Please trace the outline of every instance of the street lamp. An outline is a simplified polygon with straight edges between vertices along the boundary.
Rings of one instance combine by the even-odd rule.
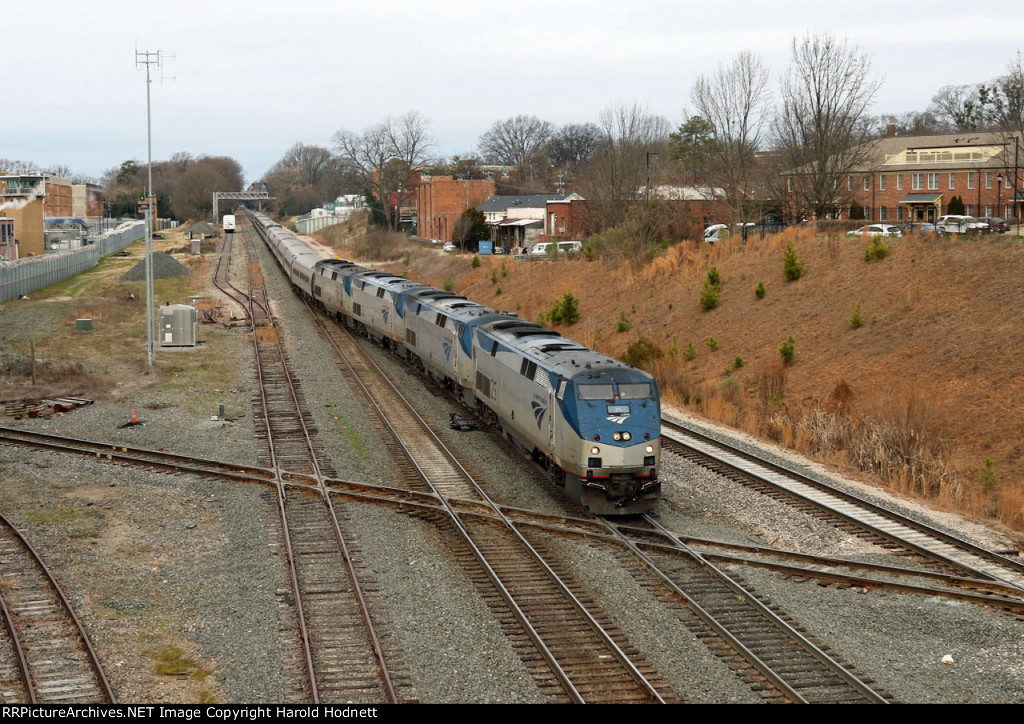
[[[1001,216],[1001,193],[1003,182],[1004,177],[1002,173],[998,173],[996,179],[997,177],[997,198],[996,215],[997,217]]]

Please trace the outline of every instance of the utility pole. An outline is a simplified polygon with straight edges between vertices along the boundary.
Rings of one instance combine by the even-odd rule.
[[[147,135],[147,166],[148,180],[146,206],[145,250],[145,266],[146,288],[145,294],[147,337],[147,373],[151,370],[155,362],[155,343],[156,335],[155,324],[152,257],[153,235],[153,198],[150,88],[151,82],[151,67],[161,68],[162,56],[160,51],[140,51],[136,50],[135,55],[137,68],[144,66],[146,73]]]

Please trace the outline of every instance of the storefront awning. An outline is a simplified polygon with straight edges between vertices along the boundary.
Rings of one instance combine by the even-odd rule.
[[[904,204],[938,204],[942,197],[942,194],[924,193],[911,193],[902,198],[899,203]]]

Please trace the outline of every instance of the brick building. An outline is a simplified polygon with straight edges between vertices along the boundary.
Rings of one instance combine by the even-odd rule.
[[[1019,133],[982,132],[926,136],[895,136],[891,126],[889,136],[868,143],[863,163],[842,181],[845,186],[837,195],[854,200],[835,209],[833,218],[849,218],[853,202],[863,207],[865,220],[879,222],[933,221],[948,213],[949,202],[955,195],[962,199],[966,216],[997,216],[1019,224],[1022,198],[1019,192],[1024,148]],[[800,172],[783,173],[787,190],[786,211],[791,219],[799,218],[805,213],[795,195],[801,180]]]
[[[45,250],[45,230],[48,222],[75,218],[85,222],[90,217],[95,219],[103,216],[103,199],[100,187],[93,184],[74,184],[68,179],[44,173],[22,173],[18,174],[0,174],[0,213],[13,219],[14,233],[18,242],[16,250],[18,257],[43,254]]]
[[[478,207],[494,194],[494,179],[480,180],[457,180],[450,176],[428,176],[424,174],[418,187],[416,199],[417,232],[419,236],[446,242],[451,241],[455,225],[462,213],[472,207]]]

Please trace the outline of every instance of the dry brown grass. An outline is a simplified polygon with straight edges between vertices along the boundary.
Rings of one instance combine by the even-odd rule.
[[[651,364],[667,401],[755,434],[792,445],[823,460],[863,474],[897,491],[1024,530],[1021,502],[1024,497],[1024,384],[1024,329],[1017,314],[997,310],[1024,310],[1024,285],[1020,284],[1024,247],[1016,236],[963,240],[910,237],[892,242],[888,258],[866,265],[863,244],[839,234],[823,235],[806,225],[744,246],[738,238],[712,247],[686,242],[674,246],[642,268],[597,262],[510,264],[509,276],[499,281],[504,293],[496,299],[490,277],[491,259],[474,271],[463,256],[434,254],[435,260],[413,263],[409,277],[435,285],[452,275],[459,292],[532,320],[568,289],[580,300],[581,322],[560,332],[618,358],[642,335],[678,352]],[[724,283],[720,306],[706,313],[699,306],[699,288],[711,265],[718,268]],[[790,240],[805,263],[803,278],[793,282],[783,280],[782,252]],[[796,361],[782,368],[778,346],[791,334],[796,341]],[[991,458],[998,485],[983,487],[978,472],[985,458]],[[731,372],[737,385],[723,388],[723,366],[738,355],[745,365]],[[851,330],[848,311],[862,299],[864,327]],[[614,331],[621,310],[633,324],[628,334]],[[692,340],[698,357],[686,363],[680,352]],[[768,294],[759,301],[753,290],[762,279]],[[713,354],[703,344],[711,336],[719,342]]]

